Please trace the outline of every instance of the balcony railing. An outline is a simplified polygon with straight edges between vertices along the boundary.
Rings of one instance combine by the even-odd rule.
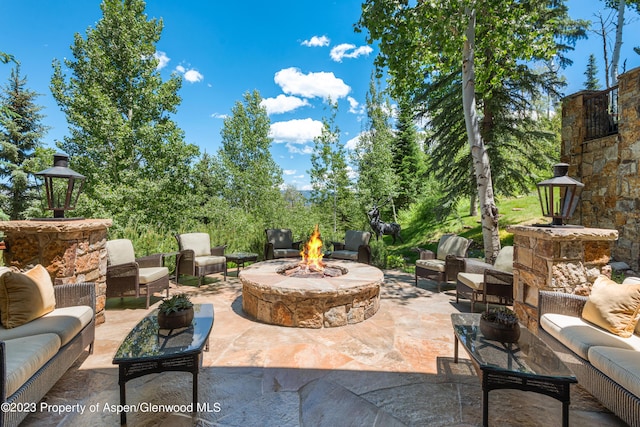
[[[585,137],[585,141],[599,138],[618,133],[618,85],[609,89],[584,95],[583,101],[585,117],[585,124],[586,130]]]

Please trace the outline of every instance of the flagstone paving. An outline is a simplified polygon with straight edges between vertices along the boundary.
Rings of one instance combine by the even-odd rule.
[[[334,328],[312,329],[289,328],[258,323],[246,317],[242,311],[240,281],[233,276],[223,283],[215,274],[199,289],[189,286],[172,286],[171,292],[191,292],[195,303],[213,302],[215,316],[209,351],[204,353],[203,367],[199,377],[199,402],[209,406],[193,418],[191,414],[143,408],[126,416],[131,426],[481,426],[482,408],[481,385],[473,367],[462,350],[460,364],[453,363],[453,334],[450,321],[450,313],[469,310],[469,302],[456,303],[452,289],[437,293],[435,283],[421,281],[420,287],[413,286],[413,275],[386,270],[379,311],[371,318],[361,323]],[[119,417],[109,406],[119,403],[118,369],[111,361],[115,351],[128,332],[149,311],[144,309],[144,299],[109,300],[105,323],[97,327],[94,353],[81,358],[43,399],[49,405],[79,405],[60,414],[39,412],[26,417],[25,426],[80,426],[119,425]],[[552,398],[537,394],[510,390],[497,390],[490,393],[489,423],[493,426],[552,426],[561,424],[561,404]],[[127,383],[127,404],[186,405],[191,402],[191,373],[167,372],[138,378]],[[570,426],[620,426],[625,425],[579,386],[572,386]],[[81,407],[86,408],[83,414],[76,412]]]

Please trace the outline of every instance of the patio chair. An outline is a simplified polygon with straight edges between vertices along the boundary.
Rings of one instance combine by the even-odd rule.
[[[267,241],[264,248],[264,259],[267,260],[279,258],[285,258],[300,257],[300,247],[301,241],[293,242],[292,231],[289,229],[266,229],[265,232]]]
[[[371,264],[371,250],[369,243],[371,237],[371,233],[367,231],[361,231],[347,230],[345,234],[345,242],[332,242],[334,249],[330,257],[335,259],[339,259],[355,261],[362,263]]]
[[[133,296],[137,298],[146,295],[146,308],[149,308],[151,294],[165,290],[169,297],[169,272],[167,267],[162,266],[162,254],[157,254],[136,258],[131,240],[125,239],[114,239],[106,242],[107,256],[106,287],[106,298]]]
[[[180,274],[198,277],[198,287],[201,286],[204,276],[215,273],[222,272],[225,282],[227,275],[227,261],[224,253],[226,245],[211,247],[209,233],[186,233],[175,235],[179,248],[179,252],[176,258],[176,282],[178,282]]]
[[[419,277],[425,277],[437,281],[438,289],[439,293],[441,290],[441,284],[446,282],[455,281],[457,274],[462,268],[462,263],[461,259],[466,257],[472,240],[453,234],[445,234],[440,238],[436,253],[427,249],[415,248],[419,253],[419,258],[416,262],[415,285],[417,286]]]
[[[474,312],[474,306],[476,302],[481,302],[486,304],[487,310],[490,303],[502,305],[513,305],[513,246],[505,246],[499,252],[493,265],[474,259],[463,259],[464,266],[462,272],[458,273],[456,287],[456,303],[458,303],[460,297],[470,299],[471,303],[471,312]]]

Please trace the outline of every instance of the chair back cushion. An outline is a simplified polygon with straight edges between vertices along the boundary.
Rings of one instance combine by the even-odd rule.
[[[345,236],[345,250],[350,251],[358,251],[358,248],[362,245],[368,245],[371,235],[371,233],[367,231],[361,231],[347,230]]]
[[[106,242],[107,256],[108,265],[118,265],[128,263],[135,262],[135,252],[131,241],[127,239],[116,239],[114,240],[110,240]]]
[[[494,263],[494,268],[497,270],[510,273],[513,272],[513,246],[504,246],[499,252]]]
[[[179,235],[179,239],[180,250],[194,250],[194,257],[203,256],[207,256],[211,255],[211,251],[210,238],[208,233],[186,233]]]
[[[290,229],[267,229],[266,232],[267,237],[267,241],[273,245],[274,249],[291,249],[293,245],[292,232]]]
[[[465,256],[469,245],[469,240],[463,237],[455,235],[449,234],[447,235],[443,235],[440,240],[438,245],[436,258],[441,260],[445,260],[448,255]]]

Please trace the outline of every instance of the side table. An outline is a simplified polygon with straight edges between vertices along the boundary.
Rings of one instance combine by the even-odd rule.
[[[240,266],[244,267],[245,262],[253,262],[257,261],[258,255],[257,253],[245,252],[234,252],[236,253],[224,254],[228,262],[233,262],[237,264],[237,269],[236,276],[239,274]]]

